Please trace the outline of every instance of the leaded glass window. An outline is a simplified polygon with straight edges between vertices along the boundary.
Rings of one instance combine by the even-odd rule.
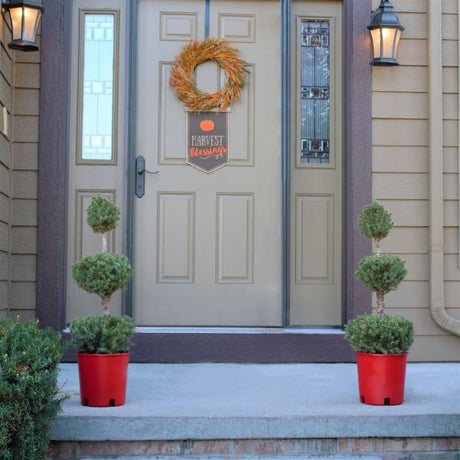
[[[300,98],[301,102],[300,107],[301,124],[300,131],[300,163],[330,163],[330,157],[330,45],[330,22],[326,20],[309,20],[305,19],[300,22],[301,53],[300,58],[301,73]]]
[[[115,125],[116,85],[114,67],[116,56],[116,18],[115,13],[92,13],[84,12],[83,17],[82,32],[83,38],[82,42],[81,83],[80,140],[81,150],[79,155],[81,160],[114,161],[115,155]]]

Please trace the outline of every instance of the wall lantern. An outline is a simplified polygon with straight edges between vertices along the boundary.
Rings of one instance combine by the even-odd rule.
[[[5,16],[9,16],[9,20],[12,30],[12,41],[7,45],[11,49],[26,51],[35,51],[39,49],[36,43],[36,36],[44,8],[40,4],[28,1],[6,0],[2,0]]]
[[[400,23],[398,17],[393,11],[393,6],[391,1],[381,0],[379,7],[372,13],[372,19],[371,23],[368,27],[372,39],[373,55],[373,59],[370,65],[379,66],[386,66],[399,65],[396,58],[401,35],[404,28]]]

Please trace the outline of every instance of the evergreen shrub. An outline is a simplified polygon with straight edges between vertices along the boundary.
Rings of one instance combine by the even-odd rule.
[[[80,261],[76,262],[72,265],[72,276],[75,280],[80,288],[90,293],[95,293],[101,297],[110,296],[119,289],[123,288],[131,277],[132,273],[131,266],[128,258],[122,254],[108,253],[99,253],[87,256]]]
[[[367,288],[374,292],[381,292],[383,296],[397,287],[404,278],[407,272],[404,262],[398,256],[391,254],[383,254],[378,256],[374,255],[363,258],[359,264],[359,268],[355,274],[358,279],[362,281]]]
[[[359,216],[358,223],[361,234],[365,237],[380,240],[386,237],[393,226],[391,215],[385,208],[376,201],[372,199],[371,203],[365,206],[361,215]]]
[[[92,199],[87,211],[87,223],[92,228],[95,233],[105,233],[116,228],[120,217],[120,212],[117,206],[109,200],[100,195],[96,195]]]
[[[400,354],[408,352],[409,349],[413,342],[414,331],[412,322],[404,317],[388,315],[381,316],[369,314],[359,316],[346,324],[345,329],[345,339],[351,342],[353,349],[357,352],[379,354]]]
[[[365,206],[359,218],[359,227],[362,234],[373,240],[375,253],[361,260],[355,275],[370,291],[376,293],[376,314],[358,316],[350,321],[345,326],[345,339],[351,342],[353,349],[358,352],[380,354],[397,354],[406,353],[413,342],[414,330],[412,322],[404,317],[385,315],[385,307],[384,296],[392,290],[396,289],[407,273],[404,261],[394,254],[380,254],[380,244],[382,239],[386,237],[393,226],[390,213],[380,204],[374,200],[369,204]]]
[[[41,460],[46,458],[46,453],[49,443],[49,431],[51,422],[60,410],[61,402],[64,398],[58,394],[57,384],[58,368],[64,348],[59,335],[51,329],[40,330],[36,321],[24,323],[0,317],[0,458],[4,460],[13,460],[28,459]]]
[[[130,341],[135,329],[135,325],[133,319],[127,316],[119,316],[110,315],[82,317],[73,319],[70,324],[71,342],[74,348],[80,353],[95,354],[108,354],[121,353],[129,351]]]

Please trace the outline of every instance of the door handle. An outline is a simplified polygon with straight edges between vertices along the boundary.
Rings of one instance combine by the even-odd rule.
[[[154,175],[159,173],[159,171],[150,171],[145,168],[145,158],[141,155],[136,157],[135,164],[135,172],[136,170],[135,182],[136,196],[141,199],[145,193],[145,173]]]

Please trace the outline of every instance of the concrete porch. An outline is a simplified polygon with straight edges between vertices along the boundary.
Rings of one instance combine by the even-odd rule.
[[[62,364],[59,380],[62,390],[71,397],[63,403],[63,413],[58,416],[52,427],[53,446],[49,457],[55,459],[138,458],[327,458],[418,459],[433,458],[458,460],[460,456],[460,363],[408,364],[406,380],[405,403],[399,406],[370,406],[359,403],[358,398],[356,368],[354,364],[276,364],[272,365],[240,364],[130,364],[126,405],[121,407],[93,408],[80,406],[77,368],[75,364]]]

